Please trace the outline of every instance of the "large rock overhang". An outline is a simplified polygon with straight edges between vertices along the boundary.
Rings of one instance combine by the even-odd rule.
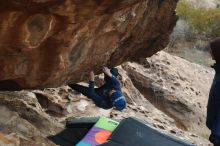
[[[22,88],[36,88],[55,87],[69,83],[74,83],[84,80],[87,76],[89,71],[93,69],[96,73],[100,73],[100,68],[105,65],[110,67],[118,65],[123,62],[136,60],[142,57],[148,57],[165,47],[169,41],[169,36],[172,31],[177,19],[175,11],[177,0],[2,0],[0,6],[0,66],[1,70],[0,75],[0,84],[6,84],[10,82],[18,84]]]

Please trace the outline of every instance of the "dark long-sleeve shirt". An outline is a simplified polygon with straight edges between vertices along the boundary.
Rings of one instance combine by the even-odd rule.
[[[109,92],[112,90],[121,91],[121,89],[119,81],[113,76],[111,77],[107,77],[105,80],[105,84],[100,87],[95,89],[94,86],[94,82],[91,82],[90,80],[89,87],[89,96],[92,97],[93,101],[97,104],[96,105],[105,109],[108,109],[113,107],[113,102],[111,98],[109,96]]]
[[[100,87],[96,89],[97,93],[101,96],[108,96],[109,91],[113,90],[113,89],[117,91],[121,91],[120,83],[119,82],[116,78],[117,77],[111,76],[113,77],[107,77],[105,80],[105,84]]]
[[[116,99],[109,96],[109,92],[112,90],[118,91],[121,92],[121,89],[119,81],[113,76],[111,77],[106,77],[105,80],[105,84],[99,88],[94,88],[94,81],[90,81],[89,86],[90,87],[86,87],[78,84],[70,84],[69,86],[73,89],[92,99],[97,106],[104,109],[108,109],[113,107],[116,101],[121,100],[121,98]],[[125,98],[124,101],[125,105],[126,104],[125,102]],[[122,108],[124,108],[123,106]]]
[[[216,73],[214,78],[213,81],[210,91],[208,103],[207,110],[207,119],[206,123],[207,127],[211,130],[215,129],[216,124],[220,124],[220,63],[216,63],[213,67],[215,69]]]

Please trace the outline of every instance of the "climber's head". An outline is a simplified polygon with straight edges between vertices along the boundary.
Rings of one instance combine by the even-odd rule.
[[[117,110],[122,111],[125,107],[126,109],[126,101],[124,96],[122,92],[120,91],[116,91],[113,90],[112,94],[111,92],[111,99],[113,103],[113,105]]]

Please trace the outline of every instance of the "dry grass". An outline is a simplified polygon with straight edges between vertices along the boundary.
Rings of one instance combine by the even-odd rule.
[[[220,35],[220,26],[219,28],[220,22],[220,8],[198,8],[190,4],[188,1],[184,0],[180,0],[177,6],[177,13],[181,19],[183,19],[187,21],[188,23],[192,28],[192,30],[200,35],[203,35],[207,37],[216,37]]]

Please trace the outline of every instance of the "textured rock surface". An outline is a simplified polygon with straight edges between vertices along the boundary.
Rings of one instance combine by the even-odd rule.
[[[149,59],[140,61],[140,64],[134,63],[127,63],[118,68],[120,73],[120,78],[123,92],[128,102],[128,106],[123,112],[119,112],[112,109],[106,110],[101,109],[95,106],[91,100],[72,90],[67,86],[63,86],[59,88],[50,88],[42,90],[38,90],[14,92],[0,92],[0,144],[11,146],[24,146],[37,145],[53,146],[54,144],[47,140],[47,136],[56,133],[61,129],[65,120],[69,118],[80,117],[86,117],[105,116],[120,119],[133,116],[145,122],[150,124],[164,132],[177,136],[199,146],[211,146],[207,139],[207,135],[202,135],[204,128],[204,122],[208,90],[214,73],[208,69],[188,62],[178,57],[173,57],[165,53],[161,52]],[[96,85],[99,86],[103,83],[103,75],[96,76]],[[143,92],[143,89],[147,91],[154,90],[154,94]],[[139,89],[138,83],[143,87]],[[200,133],[196,131],[199,126]],[[193,71],[188,73],[188,70]],[[200,93],[197,96],[196,92]],[[86,85],[86,83],[80,83]]]
[[[82,80],[89,70],[93,69],[98,73],[101,66],[105,65],[114,66],[119,64],[127,60],[134,60],[140,57],[147,57],[162,49],[167,45],[169,36],[176,22],[175,9],[177,0],[131,0],[127,1],[113,0],[84,0],[83,2],[76,0],[2,0],[0,6],[0,16],[1,20],[0,25],[0,80],[12,81],[16,82],[24,88],[54,87],[69,82],[76,82]]]
[[[209,91],[214,74],[214,72],[209,68],[194,64],[187,61],[178,57],[172,56],[164,52],[161,52],[148,59],[141,60],[140,64],[134,63],[127,63],[122,66],[128,72],[130,77],[134,84],[149,101],[159,109],[171,117],[176,121],[176,125],[180,128],[189,131],[194,132],[202,136],[207,136],[209,132],[205,125],[206,113],[206,109]]]
[[[19,92],[0,92],[0,131],[1,131],[0,136],[0,145],[5,146],[40,146],[38,145],[45,146],[50,146],[55,145],[47,139],[47,136],[54,134],[62,130],[63,126],[59,123],[52,117],[46,114],[42,109],[36,97],[33,93],[26,91]]]

